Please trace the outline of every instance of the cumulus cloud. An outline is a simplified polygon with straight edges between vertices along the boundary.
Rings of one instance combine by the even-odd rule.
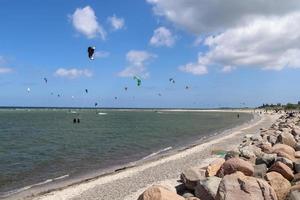
[[[58,69],[57,69],[54,75],[60,77],[68,78],[70,79],[74,79],[80,77],[91,77],[93,74],[90,70],[86,69],[80,69],[72,68],[70,69],[60,68]]]
[[[114,15],[110,17],[108,17],[108,21],[113,29],[114,30],[119,30],[123,28],[124,28],[125,22],[124,18],[119,18],[115,15]]]
[[[94,57],[97,58],[105,58],[110,56],[110,52],[104,51],[98,51],[94,53]]]
[[[245,0],[241,1],[231,0],[213,0],[177,0],[173,1],[169,0],[147,0],[153,7],[154,13],[159,16],[162,16],[184,30],[190,32],[203,39],[201,44],[206,46],[207,51],[198,57],[198,63],[186,65],[185,71],[195,74],[195,70],[199,68],[199,63],[206,68],[213,66],[221,67],[221,71],[225,72],[229,72],[238,67],[254,67],[264,69],[280,70],[284,68],[300,68],[300,32],[298,28],[300,25],[300,1],[296,0],[285,1],[271,0],[266,1],[260,0]]]
[[[155,30],[154,29],[154,33],[150,40],[150,44],[157,47],[161,46],[165,46],[169,47],[173,46],[175,42],[175,38],[169,29],[168,29],[164,27],[160,27]]]
[[[102,26],[101,26],[97,20],[97,18],[94,11],[90,6],[87,6],[83,8],[77,8],[73,14],[70,17],[72,21],[72,23],[74,27],[79,33],[83,34],[90,39],[99,36],[104,40],[106,36],[106,33]]]
[[[205,59],[207,65],[212,65],[214,64],[223,66],[242,67],[259,67],[265,69],[269,69],[280,70],[286,67],[296,68],[300,68],[300,48],[299,44],[300,40],[300,31],[298,28],[300,24],[300,13],[295,13],[280,17],[264,17],[258,18],[244,25],[229,29],[217,35],[207,37],[204,42],[209,48],[208,52],[200,58],[200,60]]]
[[[194,75],[203,75],[208,73],[207,66],[206,68],[206,63],[207,61],[203,59],[200,58],[202,57],[201,52],[198,56],[198,61],[195,63],[189,63],[185,65],[179,67],[179,70],[184,72],[193,74]]]
[[[175,24],[196,34],[210,33],[214,33],[218,31],[222,31],[230,27],[242,24],[256,16],[270,16],[283,15],[300,9],[300,1],[298,0],[281,1],[277,0],[244,0],[240,1],[234,0],[161,0],[147,0],[147,2],[153,5],[153,10],[156,15],[164,17]]]
[[[126,55],[126,59],[130,65],[127,67],[122,71],[117,74],[121,77],[128,77],[139,76],[143,78],[145,78],[149,76],[149,72],[147,70],[146,66],[149,60],[156,57],[157,56],[146,51],[130,50]]]

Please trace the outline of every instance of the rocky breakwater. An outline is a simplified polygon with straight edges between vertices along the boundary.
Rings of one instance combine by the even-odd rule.
[[[171,189],[162,185],[156,185],[152,186],[146,190],[139,196],[138,200],[236,200],[300,200],[300,114],[290,114],[288,115],[283,115],[268,129],[261,129],[259,133],[255,133],[251,135],[246,135],[236,151],[228,151],[224,157],[218,158],[208,166],[204,167],[193,166],[183,171],[180,177],[179,185]]]

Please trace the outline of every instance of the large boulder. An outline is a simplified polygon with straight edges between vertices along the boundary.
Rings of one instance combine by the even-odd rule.
[[[277,161],[275,162],[279,161],[283,163],[292,169],[293,169],[293,161],[290,160],[284,157],[277,157],[275,161]]]
[[[240,172],[236,172],[236,173],[228,175],[225,176],[220,183],[216,197],[216,200],[277,200],[276,194],[275,192],[270,186],[267,182],[262,179],[258,179],[253,177],[246,176],[242,173]]]
[[[162,186],[152,186],[145,191],[139,196],[138,200],[184,200],[186,199],[180,196],[175,193],[168,190]]]
[[[271,154],[263,153],[262,155],[256,158],[256,160],[255,164],[266,164],[268,167],[272,165],[276,159],[277,157],[277,155],[275,154]]]
[[[252,176],[254,172],[254,170],[253,165],[246,161],[239,158],[232,158],[224,162],[222,166],[217,175],[217,176],[222,177],[225,175],[231,174],[237,172],[235,171],[240,171],[244,173],[245,175]]]
[[[221,178],[214,176],[210,177],[206,178],[208,179],[200,180],[198,183],[195,189],[195,196],[201,199],[210,200],[214,200],[218,189]]]
[[[287,180],[280,174],[276,172],[270,172],[266,174],[265,178],[269,183],[273,189],[274,189],[277,196],[278,200],[285,200],[287,196],[291,186],[290,182]]]
[[[279,173],[288,180],[290,181],[293,180],[294,176],[293,172],[288,166],[283,163],[279,161],[278,161],[274,163],[269,170],[269,172],[270,172],[274,171]]]
[[[205,176],[206,175],[207,177],[214,176],[215,176],[220,169],[223,164],[225,161],[225,159],[223,158],[219,158],[215,160],[211,163],[209,165],[206,170]]]
[[[239,149],[240,153],[241,156],[246,158],[248,159],[259,156],[263,153],[262,152],[260,148],[253,145],[249,145],[251,146],[246,146]]]
[[[261,148],[262,152],[269,154],[272,153],[272,144],[268,142],[265,142],[261,144],[260,143],[259,148]]]
[[[296,146],[296,142],[292,134],[288,132],[284,132],[282,133],[278,136],[277,141],[279,143],[285,144],[293,148]]]
[[[272,152],[277,154],[278,156],[285,157],[291,160],[294,160],[295,151],[292,147],[285,144],[275,144],[272,148]]]
[[[182,181],[186,187],[187,188],[191,190],[194,190],[195,186],[196,188],[197,182],[201,179],[205,179],[205,176],[206,170],[199,167],[193,167],[186,170],[184,170],[180,177]]]

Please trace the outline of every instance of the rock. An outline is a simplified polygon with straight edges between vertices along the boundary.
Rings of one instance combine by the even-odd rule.
[[[194,197],[195,197],[194,194],[191,193],[187,191],[185,191],[181,196],[185,198]]]
[[[288,166],[283,163],[279,161],[278,161],[274,163],[269,170],[269,172],[274,171],[279,173],[288,180],[290,181],[293,180],[294,176],[293,172]]]
[[[295,191],[296,190],[300,191],[300,184],[296,184],[296,185],[291,186],[290,191]]]
[[[294,168],[296,173],[300,173],[300,160],[295,160],[294,163]]]
[[[294,190],[296,191],[292,191],[290,192],[288,200],[300,200],[300,191]]]
[[[283,157],[293,161],[295,160],[295,157],[285,153],[285,152],[278,151],[277,154],[278,157]]]
[[[299,182],[300,180],[300,173],[296,173],[295,175],[294,173],[294,177],[293,182],[296,183],[294,182]]]
[[[254,168],[253,167],[250,163],[239,158],[232,158],[224,162],[222,166],[217,175],[220,177],[222,177],[225,175],[233,173],[237,171],[240,171],[244,173],[245,175],[252,176],[254,172]]]
[[[183,182],[187,189],[194,190],[195,186],[196,188],[197,182],[201,179],[205,179],[205,176],[206,170],[199,167],[193,167],[183,171],[183,172],[180,177],[181,177],[182,182]]]
[[[267,167],[266,164],[262,164],[258,165],[255,165],[254,168],[254,172],[253,176],[259,178],[264,178],[267,171]]]
[[[246,158],[248,159],[259,156],[263,153],[262,152],[260,148],[253,145],[249,146],[246,146],[242,148],[239,149],[240,153],[241,156]]]
[[[295,147],[296,152],[297,151],[300,151],[300,143],[297,143]]]
[[[218,158],[211,163],[209,165],[206,170],[205,176],[206,175],[207,177],[214,176],[215,176],[220,169],[223,164],[225,161],[225,159],[223,158]]]
[[[262,141],[262,137],[260,135],[256,134],[253,135],[249,138],[253,141]]]
[[[267,182],[262,179],[258,179],[253,177],[246,176],[242,173],[240,172],[236,172],[236,173],[228,175],[225,176],[220,183],[216,197],[216,200],[277,200],[276,194],[275,192],[270,186]]]
[[[300,135],[300,128],[296,126],[294,128],[293,126],[292,133],[294,136],[299,135]]]
[[[268,135],[267,140],[268,138],[268,142],[270,142],[273,146],[276,142],[277,140],[277,137],[273,135]]]
[[[245,146],[241,148],[240,148],[239,152],[240,150],[240,154],[243,158],[244,157],[248,159],[255,157],[256,157],[255,154],[250,147],[251,146]]]
[[[225,160],[227,160],[231,158],[234,158],[239,157],[239,152],[235,151],[228,151],[225,156]]]
[[[296,146],[296,142],[292,134],[288,132],[284,132],[282,133],[278,136],[277,141],[279,143],[285,144],[292,147],[293,148]]]
[[[276,159],[277,157],[277,155],[275,154],[271,154],[263,153],[262,156],[258,157],[257,158],[255,164],[266,164],[268,167],[272,165]]]
[[[296,151],[295,154],[295,158],[300,158],[300,151]]]
[[[284,152],[282,153],[289,155],[289,157],[294,157],[295,153],[295,151],[292,147],[285,144],[275,144],[272,148],[272,152],[275,153],[280,153]],[[283,157],[285,157],[284,155]],[[291,160],[293,160],[292,158]]]
[[[265,178],[269,183],[273,189],[274,189],[277,196],[278,200],[285,200],[291,186],[290,182],[287,180],[280,174],[276,172],[271,172],[267,173]]]
[[[262,152],[269,154],[272,153],[272,147],[271,143],[267,142],[261,144],[260,143],[259,148],[261,148]]]
[[[139,196],[138,200],[184,200],[186,199],[180,196],[175,193],[168,190],[162,186],[152,186],[145,191]]]
[[[186,198],[186,200],[201,200],[199,198],[195,197],[190,197]]]
[[[279,161],[283,163],[289,167],[289,168],[293,169],[293,161],[290,160],[284,157],[277,157],[275,161]]]
[[[210,200],[214,200],[218,189],[221,178],[214,176],[210,177],[206,178],[208,179],[200,180],[198,183],[195,189],[195,196],[201,199]]]

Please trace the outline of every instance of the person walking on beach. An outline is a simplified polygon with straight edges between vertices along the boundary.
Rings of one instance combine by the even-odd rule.
[[[237,116],[238,119],[240,117],[238,113]]]
[[[73,121],[73,123],[76,123],[76,118],[74,118]]]

